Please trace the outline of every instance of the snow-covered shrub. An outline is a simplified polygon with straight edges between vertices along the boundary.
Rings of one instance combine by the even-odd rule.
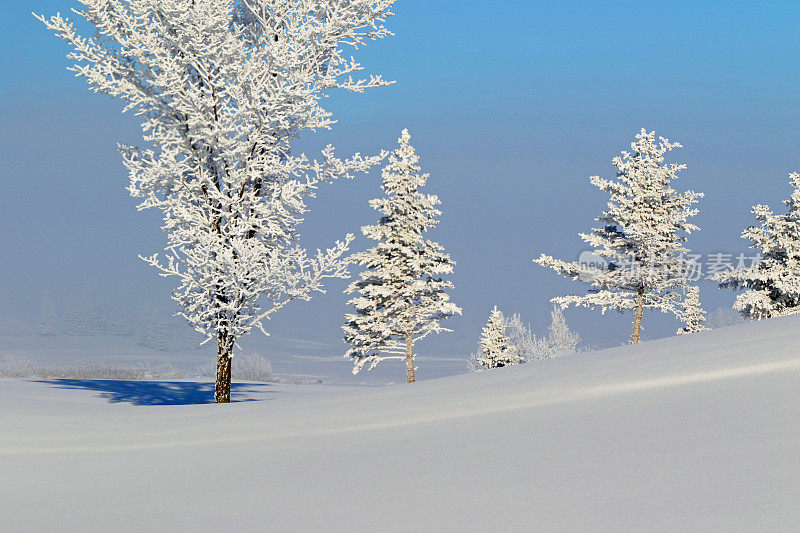
[[[272,373],[272,365],[266,358],[256,353],[243,353],[236,356],[233,360],[232,370],[233,378],[241,380],[267,382],[272,382],[276,381]]]
[[[478,372],[484,369],[479,361],[479,355],[473,352],[467,357],[466,367],[469,372]]]
[[[562,310],[559,306],[554,306],[551,315],[551,323],[548,329],[548,335],[540,337],[533,337],[532,350],[530,356],[526,357],[527,361],[555,358],[573,354],[579,352],[578,345],[581,340],[580,335],[569,328]]]
[[[580,335],[569,328],[562,310],[559,306],[554,306],[551,315],[551,322],[546,335],[536,337],[529,324],[524,323],[520,315],[516,314],[504,319],[505,331],[509,343],[523,362],[559,357],[582,351],[578,346],[581,341]],[[480,370],[479,354],[471,354],[467,364],[468,369],[475,371]]]
[[[52,368],[44,367],[37,370],[37,377],[54,378],[89,379],[128,380],[175,379],[183,379],[187,376],[185,372],[175,369],[172,365],[166,364],[153,365],[142,364],[135,367],[129,367],[107,364],[92,365],[69,367],[58,367]]]
[[[33,377],[35,374],[35,366],[30,359],[6,354],[0,362],[0,377],[13,378]]]
[[[0,363],[0,377],[19,378],[62,379],[74,379],[133,380],[166,379],[183,379],[188,377],[187,373],[179,370],[168,364],[151,365],[147,364],[140,364],[135,367],[128,367],[110,364],[101,364],[70,366],[45,366],[36,364],[32,360],[22,357],[10,355],[6,355]]]
[[[234,356],[232,363],[232,378],[239,380],[265,382],[280,382],[273,375],[272,365],[267,359],[255,352],[245,352]],[[202,375],[207,376],[214,376],[216,371],[215,365],[209,364],[203,367]]]
[[[511,345],[515,347],[517,355],[521,357],[526,361],[530,359],[536,348],[536,338],[532,331],[530,324],[525,324],[519,314],[515,314],[505,319],[506,331]]]
[[[578,347],[581,341],[580,335],[569,328],[562,310],[559,306],[554,306],[551,315],[551,322],[546,335],[538,337],[534,334],[529,324],[524,323],[520,315],[515,314],[507,318],[497,311],[503,322],[502,332],[519,363],[524,363],[544,359],[560,357],[577,353],[586,349]],[[471,353],[467,360],[467,369],[471,372],[476,372],[486,368],[482,349],[477,353]],[[497,325],[493,325],[491,316],[487,328],[491,325],[495,330],[499,330]]]

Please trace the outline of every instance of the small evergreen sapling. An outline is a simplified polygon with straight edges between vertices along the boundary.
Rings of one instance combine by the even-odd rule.
[[[689,286],[686,290],[686,294],[684,299],[681,303],[681,309],[680,314],[685,326],[677,331],[677,334],[686,334],[709,330],[705,324],[706,320],[706,311],[701,307],[699,296],[699,287],[695,286]]]
[[[372,248],[353,255],[351,261],[367,268],[344,292],[358,295],[347,302],[355,307],[356,312],[345,316],[344,339],[351,347],[346,354],[354,363],[353,374],[357,373],[366,365],[373,369],[380,361],[391,359],[406,359],[407,382],[415,382],[414,344],[430,334],[450,331],[440,325],[440,321],[461,313],[461,309],[450,301],[446,291],[454,285],[441,277],[453,272],[454,263],[440,244],[425,238],[425,232],[437,225],[441,213],[436,207],[440,202],[437,196],[420,192],[430,175],[420,173],[419,159],[411,145],[409,130],[403,130],[397,149],[393,151],[382,173],[384,197],[370,201],[370,205],[382,214],[378,224],[362,227],[364,236],[379,242]]]
[[[481,334],[479,349],[479,353],[474,359],[476,365],[482,369],[492,369],[524,363],[524,358],[517,354],[516,348],[511,342],[506,332],[506,321],[501,311],[495,306],[491,312],[488,321]]]
[[[628,151],[613,159],[613,165],[618,169],[616,181],[595,176],[590,178],[592,184],[611,195],[606,210],[596,219],[600,224],[589,233],[579,235],[608,264],[604,267],[585,266],[578,262],[567,262],[543,254],[533,262],[554,270],[563,276],[590,283],[589,293],[583,296],[571,295],[553,298],[553,302],[564,308],[572,305],[596,308],[635,312],[631,342],[639,342],[643,310],[649,308],[677,314],[676,304],[681,289],[686,286],[690,262],[684,258],[688,250],[684,245],[686,235],[699,228],[687,221],[699,211],[692,206],[704,195],[690,190],[679,194],[671,185],[685,165],[664,163],[664,154],[681,145],[662,138],[656,143],[655,133],[642,129]]]
[[[750,247],[759,251],[762,256],[761,261],[749,267],[735,269],[717,274],[713,278],[721,287],[744,291],[736,299],[733,308],[739,311],[744,318],[761,319],[797,313],[800,309],[800,173],[795,172],[790,174],[790,183],[794,189],[789,199],[784,202],[788,209],[788,213],[775,215],[767,205],[755,205],[752,211],[760,225],[747,228],[742,233],[742,237],[751,241]]]

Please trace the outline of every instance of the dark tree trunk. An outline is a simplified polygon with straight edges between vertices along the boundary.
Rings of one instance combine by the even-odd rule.
[[[224,335],[219,335],[218,348],[218,354],[216,374],[215,393],[214,399],[215,403],[230,403],[231,399],[231,376],[232,354],[232,345]]]

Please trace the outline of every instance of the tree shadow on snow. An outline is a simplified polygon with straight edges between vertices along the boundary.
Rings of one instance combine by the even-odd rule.
[[[206,404],[213,403],[214,383],[206,382],[164,381],[95,380],[91,379],[54,379],[39,381],[63,388],[74,389],[82,389],[100,392],[102,397],[107,399],[112,403],[126,402],[136,405],[177,405]],[[271,385],[259,383],[231,383],[231,402],[257,401],[265,399],[253,395],[261,396],[265,393],[275,393],[268,390]]]

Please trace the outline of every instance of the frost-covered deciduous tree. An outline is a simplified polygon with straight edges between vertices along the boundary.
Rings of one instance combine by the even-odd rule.
[[[517,355],[521,357],[525,362],[531,359],[536,350],[538,340],[533,333],[530,325],[523,322],[520,314],[514,314],[510,317],[505,317],[505,325],[510,344],[515,348]]]
[[[473,356],[474,365],[481,369],[491,369],[519,364],[524,362],[524,358],[517,354],[516,348],[511,342],[506,331],[506,321],[501,311],[495,306],[491,312],[488,321],[481,334],[478,354]]]
[[[687,221],[699,211],[692,206],[704,195],[690,190],[679,194],[671,185],[685,165],[664,163],[664,154],[682,145],[661,138],[656,142],[654,133],[642,129],[628,150],[612,160],[618,171],[616,181],[595,176],[590,178],[592,184],[611,195],[606,210],[596,220],[601,224],[589,233],[579,235],[608,264],[603,268],[560,260],[544,254],[534,261],[567,277],[590,283],[589,293],[583,296],[571,295],[554,298],[553,302],[565,308],[571,305],[622,311],[635,310],[631,343],[639,342],[643,309],[649,308],[676,313],[675,305],[681,289],[686,285],[689,262],[685,257],[688,250],[684,245],[686,235],[699,228]]]
[[[407,382],[415,382],[414,344],[431,334],[451,331],[441,326],[440,321],[461,313],[461,309],[449,300],[448,290],[454,285],[441,277],[453,272],[454,263],[440,244],[425,238],[425,232],[437,225],[441,212],[436,207],[440,202],[437,196],[420,192],[430,174],[420,174],[419,158],[411,144],[409,130],[402,130],[398,148],[393,151],[382,173],[384,197],[372,200],[369,204],[383,215],[377,225],[365,226],[361,229],[365,236],[378,242],[376,246],[352,256],[351,261],[367,268],[344,292],[359,294],[347,302],[355,307],[356,313],[346,315],[344,340],[352,346],[346,354],[354,363],[353,373],[358,373],[367,363],[371,369],[385,359],[406,359]]]
[[[739,268],[717,274],[713,278],[722,287],[745,291],[737,296],[734,306],[744,317],[752,319],[762,319],[800,312],[800,173],[790,173],[790,183],[794,189],[789,199],[784,202],[788,209],[788,213],[775,215],[767,205],[755,205],[752,211],[760,225],[747,228],[742,232],[742,237],[751,241],[750,247],[759,251],[762,256],[761,261],[751,267]]]
[[[685,323],[684,327],[678,330],[676,334],[686,334],[709,330],[705,324],[706,320],[706,311],[702,308],[699,297],[699,287],[695,286],[687,286],[684,298],[680,305],[680,312],[681,320]]]
[[[562,310],[559,306],[555,306],[551,312],[551,322],[548,328],[548,334],[542,337],[534,338],[533,349],[527,361],[554,358],[570,355],[578,352],[578,345],[581,341],[580,335],[569,328]]]
[[[48,336],[52,336],[57,333],[56,318],[56,311],[55,304],[51,296],[48,292],[45,292],[42,298],[38,324],[38,331],[39,335]]]
[[[574,354],[579,351],[578,345],[581,341],[580,335],[569,328],[562,310],[559,306],[554,306],[551,312],[551,321],[546,335],[536,337],[529,324],[525,324],[519,314],[515,314],[510,317],[504,318],[505,330],[509,343],[523,362],[553,358]],[[467,365],[471,370],[476,371],[482,369],[477,363],[477,356],[473,355]]]
[[[142,120],[147,149],[119,146],[131,178],[129,192],[140,201],[139,209],[160,209],[169,241],[163,260],[156,255],[143,258],[163,274],[180,280],[174,295],[183,315],[195,329],[218,344],[215,402],[230,401],[231,362],[236,341],[254,328],[262,329],[262,321],[293,300],[309,300],[328,277],[347,277],[343,257],[353,236],[348,236],[328,250],[309,255],[299,244],[297,227],[319,185],[369,169],[385,156],[337,158],[329,145],[318,160],[293,152],[291,143],[302,133],[330,127],[334,120],[321,104],[332,88],[356,92],[388,84],[379,76],[353,78],[363,67],[343,51],[391,34],[383,25],[394,0],[227,0],[205,1],[169,0],[80,0],[84,8],[75,12],[96,29],[94,36],[84,37],[70,20],[59,15],[41,21],[72,46],[73,72],[87,80],[93,90],[122,99]]]

